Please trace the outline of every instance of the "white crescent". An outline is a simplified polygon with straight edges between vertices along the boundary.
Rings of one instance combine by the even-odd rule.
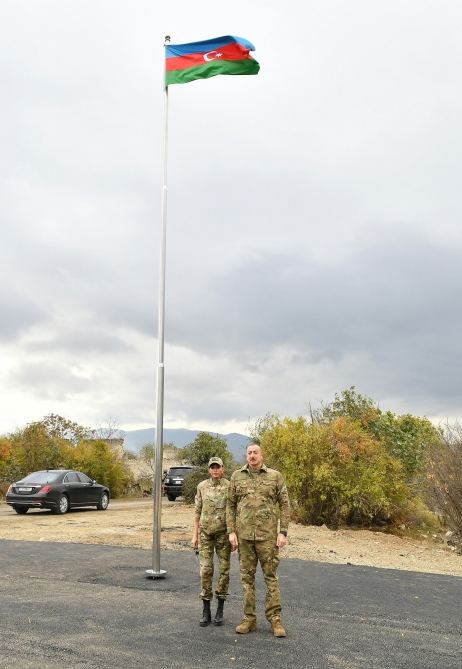
[[[222,54],[217,52],[218,51],[212,51],[207,53],[203,55],[203,57],[206,62],[213,60],[222,56]],[[217,54],[215,55],[211,56],[213,55],[211,54]]]

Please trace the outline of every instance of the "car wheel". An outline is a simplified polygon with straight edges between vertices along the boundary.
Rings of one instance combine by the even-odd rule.
[[[21,515],[26,514],[29,508],[30,507],[24,506],[15,506],[13,507],[16,513]]]
[[[57,505],[53,510],[53,513],[61,515],[65,514],[69,509],[69,501],[67,496],[63,494],[59,497]]]
[[[167,497],[169,501],[175,501],[176,497],[175,495],[171,494],[167,494]]]
[[[107,493],[108,492],[103,492],[99,501],[97,505],[97,509],[100,510],[106,510],[108,506],[109,502],[109,497]]]

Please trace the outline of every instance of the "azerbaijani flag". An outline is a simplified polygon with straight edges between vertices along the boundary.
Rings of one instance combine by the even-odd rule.
[[[165,45],[166,61],[166,85],[178,83],[187,83],[197,79],[203,79],[219,75],[253,75],[259,72],[260,67],[257,61],[251,57],[249,52],[255,50],[253,44],[243,38],[231,36],[224,36],[204,41],[177,45],[169,44]]]

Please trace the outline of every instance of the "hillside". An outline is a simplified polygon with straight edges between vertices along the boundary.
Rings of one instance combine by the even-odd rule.
[[[148,428],[144,429],[123,432],[125,450],[137,453],[142,446],[155,441],[155,428]],[[201,430],[177,429],[164,428],[163,433],[163,439],[164,443],[173,443],[176,447],[181,448],[192,442]],[[234,458],[238,462],[244,461],[245,455],[245,449],[250,439],[244,435],[237,433],[231,433],[227,434],[217,434],[226,440],[228,447]],[[215,435],[218,433],[211,431],[207,431],[211,434]]]

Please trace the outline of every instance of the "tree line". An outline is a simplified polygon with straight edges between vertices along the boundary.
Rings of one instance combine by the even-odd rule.
[[[268,414],[249,427],[249,436],[262,446],[267,464],[281,471],[286,481],[291,499],[293,518],[296,522],[337,527],[345,523],[364,526],[386,526],[393,530],[403,526],[432,532],[441,522],[453,532],[453,543],[462,549],[462,428],[458,425],[435,426],[428,419],[407,414],[401,415],[382,409],[370,398],[351,387],[336,395],[332,402],[307,411],[307,415],[294,418]],[[105,436],[51,413],[41,421],[31,423],[11,434],[0,437],[0,492],[4,492],[10,483],[35,470],[61,468],[78,469],[109,487],[114,497],[133,490],[133,476],[127,460],[136,456],[111,448]],[[195,472],[184,483],[185,500],[192,503],[197,483],[208,476],[207,463],[211,456],[222,457],[229,476],[237,466],[223,438],[201,431],[192,443],[177,451],[178,460],[196,466]],[[153,448],[148,445],[141,450],[139,458],[153,461]]]
[[[0,437],[0,492],[4,494],[9,484],[34,471],[50,469],[74,469],[83,472],[100,483],[109,487],[113,497],[123,493],[131,481],[132,476],[122,453],[111,447],[104,435],[55,414],[50,414],[40,421],[32,422],[11,434]]]
[[[351,387],[336,395],[333,401],[314,410],[310,407],[307,415],[294,418],[266,415],[249,428],[250,437],[262,446],[266,464],[281,471],[285,479],[291,500],[293,519],[301,523],[337,527],[342,525],[381,526],[396,531],[403,527],[431,532],[446,526],[453,532],[452,542],[462,550],[462,429],[458,425],[434,426],[429,419],[406,414],[401,415],[381,410],[373,400]],[[192,503],[197,483],[208,476],[206,464],[210,456],[217,454],[223,458],[229,474],[235,467],[223,439],[203,433],[179,454],[199,469],[186,480],[185,497]]]

